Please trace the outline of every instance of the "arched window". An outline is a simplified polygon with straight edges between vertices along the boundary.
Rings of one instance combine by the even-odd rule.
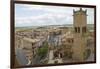
[[[76,33],[80,33],[80,27],[75,27],[75,31]]]
[[[85,33],[86,31],[86,27],[82,27],[82,32]]]
[[[75,32],[77,32],[77,27],[75,27]]]
[[[80,27],[77,27],[78,31],[76,32],[80,33]]]

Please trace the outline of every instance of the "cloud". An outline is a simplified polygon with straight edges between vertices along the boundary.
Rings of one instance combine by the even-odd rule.
[[[61,7],[55,6],[51,6],[37,5],[31,5],[21,4],[17,4],[14,6],[18,6],[24,11],[37,11],[35,10],[39,11],[43,12],[42,11],[55,14],[61,13],[59,14],[72,14],[73,7]],[[77,9],[79,8],[74,8]],[[34,14],[34,13],[33,12],[33,14]]]
[[[67,18],[66,15],[59,15],[61,14],[57,15],[49,14],[43,14],[45,15],[41,15],[36,17],[32,16],[30,17],[17,17],[15,18],[15,22],[16,26],[20,25],[24,24],[22,25],[28,24],[26,25],[30,24],[28,25],[34,25],[38,26],[43,25],[50,25],[55,24],[55,25],[59,24],[63,24],[64,22],[65,21],[67,23],[65,20],[66,20],[69,21],[67,19],[71,17],[68,16]]]
[[[80,9],[76,7],[77,8],[73,7],[64,7],[50,6],[35,5],[30,5],[22,4],[24,5],[20,4],[16,4],[15,7],[15,26],[38,26],[47,25],[51,25],[66,24],[72,24],[73,22],[73,16],[72,18],[73,13],[73,9],[78,10]],[[88,18],[88,22],[91,23],[92,23],[94,19],[93,20],[94,15],[92,14],[94,14],[94,10],[89,8],[84,8],[83,10],[87,9],[87,14],[89,15]]]

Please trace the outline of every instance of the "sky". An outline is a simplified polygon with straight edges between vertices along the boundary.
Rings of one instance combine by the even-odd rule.
[[[72,17],[73,13],[73,9],[77,11],[77,9],[78,11],[80,7],[64,7],[60,6],[62,7],[54,6],[50,6],[38,5],[34,5],[20,4],[16,4],[15,7],[15,27],[19,27],[30,26],[38,26],[53,25],[58,25],[69,24],[73,24],[73,15]],[[83,10],[87,10],[87,16],[88,14],[87,19],[87,23],[90,24],[94,24],[94,9],[92,8],[82,8]]]

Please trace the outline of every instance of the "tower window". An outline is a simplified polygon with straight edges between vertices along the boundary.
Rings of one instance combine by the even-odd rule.
[[[75,31],[76,33],[80,33],[80,27],[75,27]]]
[[[77,32],[77,27],[75,27],[75,32]]]
[[[86,32],[86,27],[82,27],[82,32]]]
[[[80,32],[80,27],[77,27],[78,31],[79,34]]]

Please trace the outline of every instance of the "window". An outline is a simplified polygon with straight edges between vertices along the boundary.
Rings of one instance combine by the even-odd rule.
[[[86,31],[86,27],[82,27],[82,32],[85,33]]]
[[[75,32],[77,32],[77,27],[75,27]]]
[[[80,27],[77,27],[78,31],[79,34],[80,32]]]
[[[75,31],[76,33],[80,33],[80,27],[75,27]]]

